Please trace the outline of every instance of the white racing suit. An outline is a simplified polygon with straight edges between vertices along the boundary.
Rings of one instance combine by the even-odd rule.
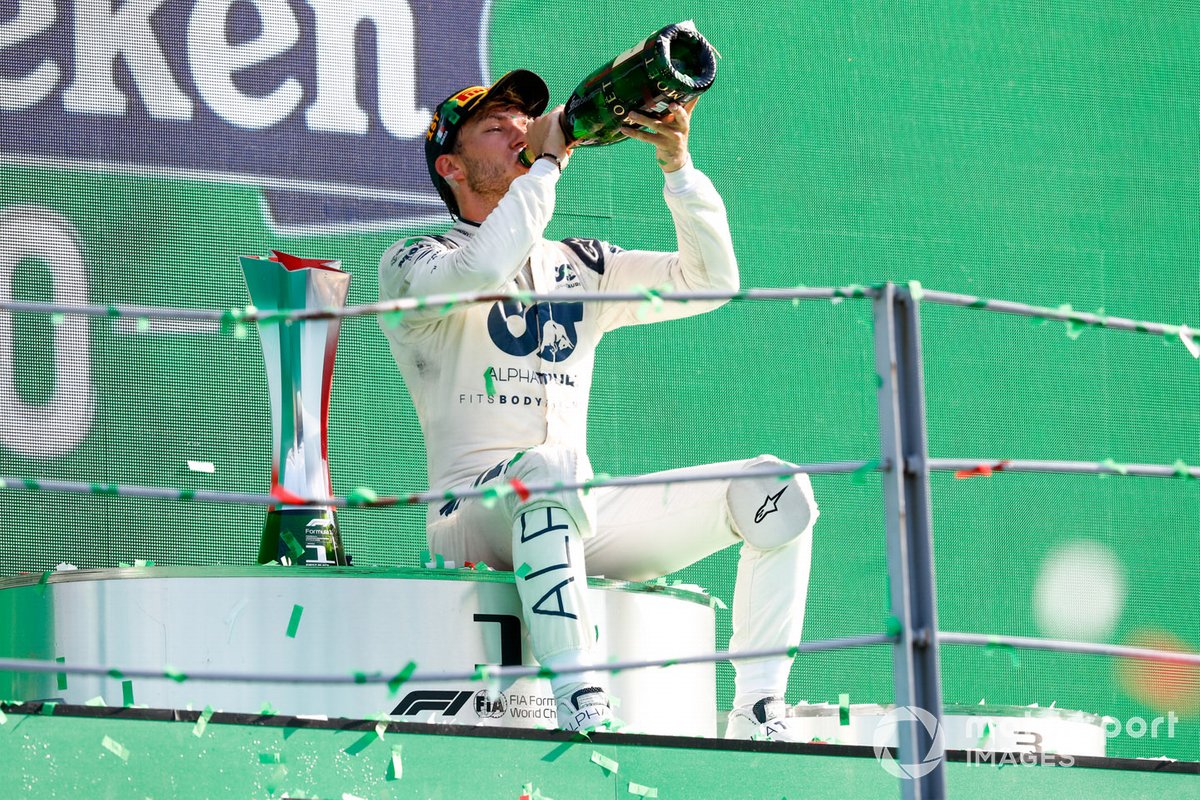
[[[628,291],[668,284],[678,290],[737,289],[738,273],[723,202],[707,177],[690,165],[668,176],[664,194],[676,226],[678,253],[624,250],[597,240],[546,241],[542,235],[553,213],[559,169],[542,159],[517,180],[481,226],[460,220],[445,235],[419,237],[395,244],[380,259],[381,299],[451,292],[490,291],[556,293],[563,299],[547,303],[500,302],[425,309],[380,322],[415,405],[425,437],[430,486],[541,484],[592,478],[585,438],[594,353],[602,334],[618,327],[692,316],[720,306],[723,301],[676,303],[581,303],[569,299],[578,291]],[[522,573],[517,580],[535,658],[553,668],[566,664],[591,665],[594,635],[585,600],[586,573],[639,581],[672,572],[742,540],[734,600],[732,650],[785,647],[800,640],[817,508],[806,474],[789,479],[766,478],[600,489],[527,497],[511,492],[490,503],[475,498],[428,506],[428,547],[460,564],[467,559]],[[791,658],[737,663],[739,699],[784,693]],[[753,459],[677,470],[665,476],[783,463],[769,455]]]

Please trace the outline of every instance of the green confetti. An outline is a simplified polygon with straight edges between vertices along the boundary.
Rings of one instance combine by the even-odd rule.
[[[144,316],[137,319],[135,324],[135,328],[138,333],[145,333],[149,331],[150,327],[150,320]]]
[[[56,312],[51,315],[50,320],[53,327],[60,327],[65,321],[65,314],[61,312]]]
[[[133,684],[133,680],[123,680],[122,685],[123,707],[132,707],[135,703]]]
[[[293,534],[289,531],[284,531],[281,535],[289,551],[294,559],[300,559],[305,553],[305,548],[298,542]]]
[[[536,677],[540,679],[553,679],[558,674],[553,670],[544,666],[540,666],[538,671]]]
[[[854,471],[851,476],[852,483],[856,485],[864,485],[869,477],[880,465],[880,461],[876,458],[865,463]]]
[[[850,706],[848,693],[839,693],[839,726],[850,726]]]
[[[515,577],[524,578],[533,571],[528,563],[522,563],[515,571]]]
[[[293,607],[287,629],[286,634],[287,638],[296,638],[296,636],[304,608],[296,603]]]
[[[53,716],[57,705],[55,702],[44,702],[40,710],[40,714],[46,716]]]
[[[130,753],[127,748],[107,735],[103,737],[102,746],[107,750],[125,762],[128,762]]]
[[[193,730],[193,735],[199,738],[203,736],[208,724],[214,713],[212,706],[207,704],[197,720]]]
[[[89,488],[93,494],[115,496],[119,496],[119,490],[117,486],[113,484],[106,484],[90,483]]]
[[[395,696],[398,691],[404,683],[408,681],[415,672],[417,665],[415,661],[409,661],[407,665],[399,672],[395,676],[389,680],[387,684],[390,696]]]
[[[36,480],[28,479],[24,479],[22,482],[26,490],[35,492],[41,490],[41,486]]]
[[[403,310],[393,310],[382,315],[382,320],[387,327],[392,328],[398,327],[403,321],[404,314]]]
[[[988,300],[981,298],[977,298],[969,304],[969,307],[974,308],[980,309],[988,307]]]
[[[1120,464],[1111,458],[1107,458],[1102,464],[1114,472],[1124,475],[1128,475],[1128,467]]]
[[[490,398],[496,395],[497,391],[494,384],[494,368],[489,366],[485,370],[483,375],[485,383],[485,390],[488,397]]]
[[[357,506],[377,502],[379,498],[378,494],[372,489],[368,487],[357,487],[351,491],[348,497],[349,504]]]
[[[985,652],[988,657],[995,657],[998,653],[1003,653],[1007,654],[1011,667],[1015,669],[1021,667],[1021,662],[1019,654],[1014,646],[996,641],[990,641],[985,647]]]
[[[37,586],[39,594],[44,595],[51,575],[53,571],[45,570],[40,577]]]
[[[270,701],[265,701],[261,706],[259,712],[259,716],[273,716],[276,714],[276,710]]]
[[[122,316],[121,311],[114,305],[109,305],[107,308],[107,315],[111,318],[118,318]]]
[[[982,734],[977,743],[977,747],[982,747],[990,738],[991,734],[990,723],[985,723],[985,727],[983,730]]]
[[[611,480],[611,475],[604,473],[597,473],[590,479],[584,482],[582,492],[585,496],[589,494],[590,490],[596,486],[603,485],[606,481]]]
[[[194,499],[196,495],[196,491],[192,489],[184,489],[179,492],[179,499],[182,500],[189,501]]]
[[[894,615],[889,615],[885,621],[885,632],[890,636],[899,637],[902,632],[902,625],[899,619]]]
[[[630,794],[647,798],[658,798],[658,793],[657,788],[645,786],[634,782],[629,782],[627,791]]]
[[[1078,339],[1082,332],[1087,327],[1087,323],[1072,317],[1065,320],[1067,337],[1073,340]],[[1055,310],[1065,314],[1075,314],[1074,310],[1070,304],[1061,304]]]
[[[916,280],[910,280],[907,285],[909,290],[910,295],[914,301],[919,301],[923,300],[925,296],[925,292],[920,282]]]
[[[361,737],[342,751],[349,755],[356,756],[367,748],[377,738],[374,731],[367,731]]]
[[[1185,480],[1193,478],[1189,467],[1182,459],[1178,459],[1173,463],[1175,476],[1185,479]]]
[[[614,774],[619,772],[619,763],[616,761],[602,754],[597,751],[593,751],[590,758],[591,762],[596,764],[609,773]]]
[[[401,780],[403,775],[402,752],[402,745],[395,743],[392,747],[391,756],[388,768],[387,775],[385,776],[386,780]]]
[[[166,665],[164,669],[164,676],[178,683],[186,682],[187,677],[184,673],[170,665]]]
[[[260,753],[258,757],[260,764],[281,764],[285,763],[285,756],[281,753]]]
[[[637,314],[639,319],[644,319],[648,311],[653,308],[656,313],[661,312],[664,302],[661,297],[659,290],[645,287],[641,285],[636,285],[631,287],[633,291],[642,295],[646,300],[639,307]]]
[[[57,675],[57,686],[58,690],[63,691],[67,690],[68,686],[68,682],[66,673],[60,671]],[[56,663],[65,664],[65,657],[60,656],[55,659]]]
[[[483,506],[487,508],[493,507],[497,501],[515,493],[515,489],[510,483],[503,483],[495,486],[486,487],[483,493],[481,501]]]

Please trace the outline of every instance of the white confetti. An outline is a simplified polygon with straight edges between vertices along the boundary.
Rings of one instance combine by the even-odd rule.
[[[1184,324],[1179,327],[1179,336],[1185,347],[1192,356],[1194,358],[1200,359],[1200,345],[1193,338],[1194,332],[1190,329],[1188,325]]]
[[[129,751],[124,746],[107,736],[104,736],[102,743],[103,747],[108,750],[122,760],[127,762],[129,758]]]

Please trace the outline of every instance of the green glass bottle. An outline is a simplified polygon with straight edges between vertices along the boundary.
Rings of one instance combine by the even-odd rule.
[[[712,86],[716,73],[716,52],[690,20],[665,27],[592,73],[582,81],[567,101],[562,119],[565,133],[570,146],[587,146],[612,144],[628,138],[620,129],[629,111],[638,111],[649,116],[663,117],[670,103],[687,104]]]
[[[626,115],[633,110],[659,119],[666,114],[670,103],[687,104],[709,89],[715,80],[717,53],[689,20],[665,27],[587,76],[578,86],[567,101],[561,121],[567,142],[571,147],[613,144],[628,138],[621,129]],[[527,150],[520,155],[527,167],[537,155]]]

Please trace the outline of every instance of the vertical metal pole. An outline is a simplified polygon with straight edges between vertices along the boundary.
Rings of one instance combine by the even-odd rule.
[[[945,774],[941,759],[926,761],[927,757],[940,755],[942,736],[942,710],[937,632],[936,591],[933,559],[925,409],[918,305],[909,292],[887,282],[874,302],[876,367],[879,378],[878,403],[882,458],[889,468],[883,472],[891,611],[900,623],[900,639],[892,651],[896,708],[922,709],[935,723],[932,731],[918,718],[899,723],[899,764],[911,777],[901,778],[901,796],[906,800],[940,800],[945,797]]]

